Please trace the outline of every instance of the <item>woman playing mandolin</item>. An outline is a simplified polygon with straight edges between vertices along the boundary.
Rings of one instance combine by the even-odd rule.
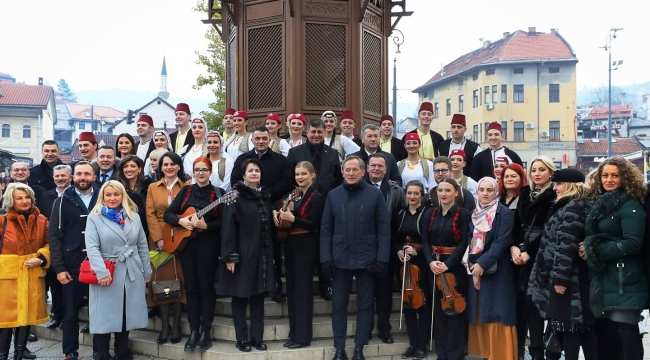
[[[195,232],[197,236],[186,241],[186,245],[178,254],[184,276],[184,283],[187,301],[187,316],[191,332],[184,351],[193,351],[202,352],[213,346],[210,334],[215,313],[215,305],[216,297],[214,289],[214,280],[220,252],[220,246],[221,214],[223,205],[220,205],[199,218],[194,214],[190,216],[181,218],[178,214],[182,214],[191,207],[198,211],[209,205],[221,196],[221,189],[213,187],[209,180],[212,170],[212,163],[206,156],[200,156],[193,163],[192,169],[196,183],[184,186],[178,193],[165,212],[164,217],[165,222],[175,227],[182,227]]]
[[[429,210],[424,215],[425,221],[422,229],[423,237],[424,256],[431,272],[435,275],[436,287],[434,298],[434,326],[435,349],[439,359],[459,360],[464,359],[466,344],[466,334],[467,330],[464,299],[467,293],[468,281],[466,271],[461,261],[468,245],[469,226],[471,221],[471,216],[469,211],[456,205],[455,199],[461,189],[458,183],[453,178],[445,178],[438,184],[437,191],[439,206]]]
[[[295,180],[302,192],[302,196],[294,204],[294,211],[280,209],[278,212],[274,211],[274,221],[277,227],[281,222],[289,222],[291,226],[284,246],[287,283],[287,299],[290,325],[289,340],[283,345],[293,350],[309,345],[312,339],[313,300],[313,289],[312,285],[315,267],[318,263],[319,235],[318,231],[325,201],[323,195],[313,188],[312,184],[315,177],[315,169],[309,161],[302,161],[295,166]]]

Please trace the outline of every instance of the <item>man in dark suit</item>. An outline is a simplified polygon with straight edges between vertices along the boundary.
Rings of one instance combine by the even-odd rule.
[[[488,126],[487,138],[489,143],[489,148],[476,154],[471,167],[469,176],[477,182],[482,178],[488,176],[494,178],[494,167],[497,157],[502,156],[508,156],[513,162],[518,164],[523,167],[523,164],[521,159],[517,153],[502,145],[503,133],[501,124],[497,122],[491,122]]]
[[[394,131],[394,120],[392,116],[388,115],[384,115],[381,119],[380,124],[381,135],[380,146],[381,150],[388,153],[392,154],[397,162],[401,160],[406,158],[408,154],[404,146],[404,142],[403,141],[392,136]]]
[[[173,151],[179,154],[185,145],[189,145],[188,148],[194,145],[194,138],[190,131],[190,126],[191,114],[189,105],[184,103],[178,103],[175,109],[175,122],[178,130],[170,135],[171,144]]]
[[[376,153],[382,153],[387,158],[387,170],[388,180],[392,181],[401,186],[402,184],[402,179],[395,159],[392,154],[383,151],[379,148],[380,136],[380,130],[375,124],[367,124],[362,127],[361,133],[362,133],[363,148],[358,152],[351,154],[360,157],[367,164],[370,155]],[[368,178],[368,174],[366,171],[366,179]]]
[[[31,174],[27,164],[23,162],[16,162],[11,165],[10,172],[10,177],[12,182],[23,183],[30,186],[33,190],[35,194],[36,204],[39,204],[45,191],[45,189],[40,186],[36,185],[31,182],[30,175]]]
[[[43,159],[39,165],[33,166],[30,170],[30,176],[29,176],[31,184],[39,186],[46,190],[54,189],[56,186],[53,180],[53,167],[64,163],[59,158],[59,146],[57,142],[53,140],[47,140],[43,142],[41,153]]]
[[[420,107],[418,114],[418,128],[411,131],[408,133],[417,133],[421,140],[421,147],[419,151],[420,156],[429,160],[433,161],[433,159],[439,156],[439,148],[444,139],[440,134],[430,129],[431,123],[433,120],[433,104],[429,102],[423,102]],[[404,141],[404,136],[401,140]]]
[[[109,180],[113,180],[117,179],[117,172],[118,174],[115,155],[115,151],[111,146],[105,145],[99,148],[97,159],[97,164],[98,170],[95,185],[101,187],[105,182]]]
[[[482,150],[479,144],[465,137],[465,133],[467,129],[465,115],[461,114],[454,114],[451,123],[451,131],[452,138],[444,140],[439,147],[440,156],[445,156],[450,157],[451,151],[458,149],[463,150],[466,155],[465,159],[466,163],[463,173],[465,176],[469,176],[472,163],[475,155],[477,154]]]

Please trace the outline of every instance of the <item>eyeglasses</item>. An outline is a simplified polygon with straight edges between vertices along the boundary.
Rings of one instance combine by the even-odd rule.
[[[449,169],[437,169],[433,171],[436,173],[439,174],[444,174],[449,172]]]
[[[26,168],[16,168],[12,170],[15,172],[26,172],[29,170]]]
[[[200,174],[205,174],[209,172],[211,170],[207,168],[195,168],[193,169],[195,173]]]

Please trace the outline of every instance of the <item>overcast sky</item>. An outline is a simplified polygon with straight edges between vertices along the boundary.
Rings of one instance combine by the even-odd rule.
[[[208,48],[203,36],[208,27],[199,21],[206,16],[192,11],[195,0],[115,0],[107,1],[85,0],[0,0],[0,70],[28,83],[36,83],[39,76],[55,86],[59,78],[65,78],[74,91],[117,88],[158,92],[162,57],[167,56],[168,90],[173,96],[210,98],[210,90],[196,91],[191,88],[203,67],[195,64],[195,51]],[[554,28],[570,43],[578,58],[578,88],[607,86],[607,53],[601,48],[611,27],[624,28],[613,42],[613,60],[623,59],[625,64],[612,74],[614,86],[650,81],[648,66],[650,54],[650,0],[565,0],[529,1],[521,0],[465,1],[407,0],[407,10],[415,12],[412,17],[402,19],[397,28],[404,32],[406,38],[399,55],[394,55],[395,47],[390,48],[390,76],[392,89],[392,58],[398,56],[398,74],[399,102],[416,103],[418,98],[409,91],[426,82],[445,64],[481,46],[480,38],[496,41],[507,31],[526,30],[533,25],[542,33]]]

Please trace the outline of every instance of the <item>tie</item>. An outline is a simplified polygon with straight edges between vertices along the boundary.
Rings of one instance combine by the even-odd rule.
[[[104,174],[101,174],[101,182],[104,183],[106,182],[108,175],[106,173],[102,173]]]
[[[259,160],[260,158],[261,160],[261,158],[263,155],[263,153],[258,153],[257,155]]]
[[[374,183],[374,184],[377,188],[381,188],[380,187],[379,183]]]

